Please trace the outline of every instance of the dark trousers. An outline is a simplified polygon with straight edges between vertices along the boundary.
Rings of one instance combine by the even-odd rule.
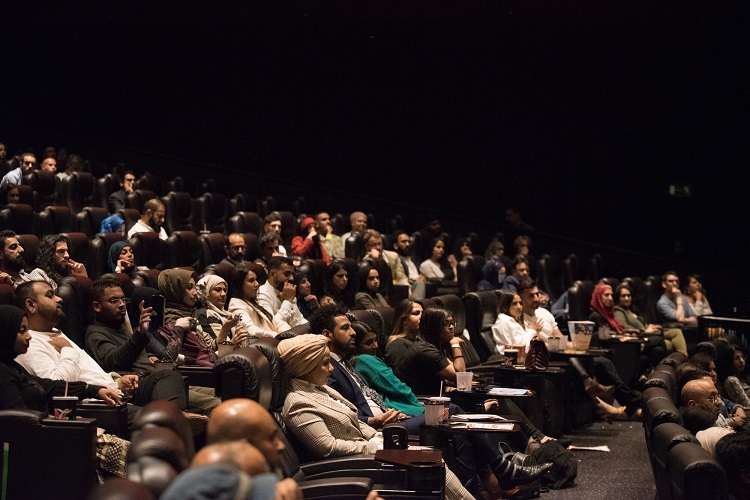
[[[185,382],[182,376],[179,372],[172,370],[161,370],[152,373],[140,378],[138,388],[135,393],[132,401],[133,405],[142,406],[153,400],[160,400],[173,401],[183,412],[187,407],[187,400]]]

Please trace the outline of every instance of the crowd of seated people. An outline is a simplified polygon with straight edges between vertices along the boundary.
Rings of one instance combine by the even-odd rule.
[[[89,393],[114,401],[114,395],[127,395],[137,408],[153,400],[172,400],[181,410],[208,415],[220,404],[212,387],[189,386],[186,392],[172,370],[161,370],[157,362],[212,368],[225,345],[231,350],[256,337],[294,337],[292,333],[335,305],[344,310],[395,308],[394,328],[385,346],[385,359],[376,358],[377,339],[364,323],[354,324],[346,353],[328,341],[306,356],[305,372],[291,370],[301,400],[292,399],[287,411],[292,429],[302,439],[312,439],[308,429],[295,430],[295,415],[315,413],[319,410],[299,407],[320,399],[331,398],[357,439],[323,451],[310,444],[320,455],[372,450],[373,429],[419,416],[420,404],[414,395],[437,395],[443,386],[456,385],[456,373],[467,370],[465,351],[469,338],[456,329],[455,317],[447,309],[422,307],[420,299],[440,293],[458,293],[459,263],[481,257],[483,248],[472,248],[475,240],[448,235],[436,217],[413,235],[401,229],[387,235],[368,227],[367,215],[359,211],[350,215],[351,232],[336,235],[328,212],[296,217],[296,237],[285,241],[280,212],[267,213],[258,232],[225,230],[222,259],[204,260],[206,267],[166,266],[163,258],[155,269],[142,265],[141,233],[151,233],[164,254],[176,251],[169,246],[168,206],[158,197],[145,198],[134,217],[130,204],[139,177],[130,170],[118,175],[119,189],[106,196],[108,214],[118,216],[125,229],[104,250],[104,277],[88,271],[86,263],[71,258],[74,243],[68,233],[40,234],[35,260],[30,262],[20,241],[33,230],[0,228],[0,284],[11,289],[32,334],[28,353],[16,352],[5,361],[24,367],[11,375],[89,383]],[[676,273],[667,272],[662,281],[664,293],[657,306],[663,325],[650,324],[634,307],[633,291],[625,282],[616,288],[598,283],[591,298],[592,320],[614,332],[638,334],[646,342],[639,368],[645,372],[672,349],[688,354],[682,328],[696,327],[696,315],[711,313],[699,276],[692,275],[683,294]],[[500,306],[493,331],[498,355],[504,346],[528,345],[532,338],[565,338],[532,277],[536,268],[528,235],[518,234],[514,239],[516,254],[512,262],[504,253],[502,237],[492,241],[483,277],[474,290],[498,290]],[[608,357],[596,357],[592,371],[574,358],[570,361],[599,415],[608,420],[624,413],[636,419],[640,414],[640,393],[623,382]],[[487,492],[503,496],[539,471],[525,471],[485,451],[467,459],[458,484],[448,477],[448,490],[461,497],[466,470],[473,471]],[[336,364],[352,355],[351,368],[386,405],[377,415],[341,394],[324,389],[324,353]],[[91,305],[94,314],[80,332],[57,331],[61,309],[57,288],[73,281],[89,284]],[[14,190],[37,165],[35,155],[21,154],[13,169],[4,175],[0,190],[11,206],[20,202]],[[750,407],[750,383],[718,361],[719,380],[741,405]],[[68,154],[59,183],[86,167],[80,156]],[[550,439],[523,417],[524,429],[529,439]],[[39,165],[52,172],[58,163],[50,155]],[[393,301],[392,289],[400,288],[410,299]],[[296,363],[290,356],[303,348],[295,345],[284,363]],[[362,251],[357,255],[346,251],[352,243]],[[113,392],[90,393],[94,385]],[[325,329],[309,325],[310,331],[324,334]],[[520,411],[500,401],[506,412]],[[151,286],[130,287],[138,280]],[[393,383],[377,386],[384,376]],[[60,386],[50,383],[49,396]],[[255,255],[249,249],[251,241],[256,241]],[[472,443],[475,449],[483,450],[484,443]],[[352,422],[347,412],[361,415]],[[152,317],[158,317],[160,324],[149,324]],[[526,223],[512,226],[522,232]],[[320,366],[309,365],[312,356]]]

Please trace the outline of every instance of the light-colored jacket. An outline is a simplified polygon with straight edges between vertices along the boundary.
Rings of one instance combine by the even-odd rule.
[[[274,322],[248,302],[238,298],[231,298],[228,309],[231,314],[242,314],[242,323],[246,328],[250,336],[263,337],[275,337],[280,331]]]

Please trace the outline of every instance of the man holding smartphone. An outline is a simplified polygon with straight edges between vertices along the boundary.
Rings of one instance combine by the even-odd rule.
[[[293,276],[294,268],[292,260],[286,257],[275,256],[268,260],[268,279],[259,289],[257,302],[274,316],[274,322],[280,322],[279,331],[282,332],[307,322],[297,305],[296,298],[296,286],[293,282]]]

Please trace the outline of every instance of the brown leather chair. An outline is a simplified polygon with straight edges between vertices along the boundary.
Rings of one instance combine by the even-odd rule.
[[[685,442],[676,444],[669,450],[668,459],[668,469],[672,490],[672,499],[677,500],[700,500],[708,498],[720,500],[727,498],[727,481],[726,474],[722,466],[705,450],[697,443]]]
[[[222,193],[206,192],[196,200],[197,204],[197,216],[196,220],[197,230],[222,233],[226,232],[227,212],[227,201]]]
[[[167,268],[167,262],[165,253],[166,245],[164,241],[160,239],[158,234],[154,232],[147,232],[143,233],[136,233],[128,240],[130,245],[134,252],[136,266],[145,266],[151,269],[155,269],[159,270]]]
[[[113,208],[109,206],[109,197],[112,193],[121,189],[120,182],[120,175],[112,173],[108,173],[97,179],[96,183],[97,205],[109,211]]]
[[[463,300],[466,317],[466,328],[468,331],[470,339],[478,355],[481,362],[485,362],[491,356],[496,353],[495,348],[495,343],[492,334],[491,328],[497,318],[498,294],[494,291],[483,291],[479,292],[471,292],[464,295]]]
[[[227,233],[251,233],[257,236],[260,236],[264,225],[262,218],[255,212],[243,211],[237,211],[228,220],[226,229]]]
[[[134,432],[127,455],[127,479],[146,486],[158,499],[180,472],[188,468],[190,460],[184,442],[176,432],[168,427],[151,426]]]
[[[155,192],[150,189],[144,189],[138,188],[131,193],[127,195],[126,200],[126,208],[135,209],[139,213],[141,212],[146,201],[157,197]]]
[[[31,234],[40,235],[40,226],[37,215],[30,204],[22,204],[9,204],[0,211],[0,228],[12,230],[19,234]]]
[[[74,231],[74,218],[69,208],[65,206],[48,206],[38,214],[40,225],[40,229],[44,235],[50,234],[69,233]]]
[[[237,193],[229,201],[229,214],[233,215],[239,212],[248,212],[257,213],[259,209],[258,199],[256,195],[248,193]]]
[[[120,233],[98,233],[90,240],[91,244],[90,264],[87,268],[90,277],[97,277],[114,271],[108,268],[108,253],[111,246],[118,241],[124,241],[125,237]]]
[[[195,204],[189,192],[181,191],[170,191],[162,199],[165,206],[166,213],[165,218],[165,225],[168,234],[178,231],[194,231],[193,222],[196,212]]]
[[[98,206],[98,200],[96,196],[95,181],[94,177],[89,172],[74,172],[62,181],[62,191],[65,202],[72,213],[76,213],[86,206]]]
[[[219,358],[214,365],[213,370],[215,381],[216,396],[224,400],[235,398],[247,398],[255,400],[266,408],[270,407],[273,395],[271,373],[271,368],[265,355],[258,348],[244,347],[235,350]]]
[[[84,207],[79,213],[75,214],[75,226],[77,231],[84,233],[91,238],[95,235],[100,232],[102,221],[110,215],[106,209],[101,207]]]
[[[57,197],[56,188],[61,185],[56,179],[55,173],[42,170],[33,170],[32,172],[24,176],[24,184],[28,184],[32,188],[34,201],[36,210],[41,210],[56,203]]]
[[[59,323],[58,328],[62,331],[81,348],[85,349],[85,330],[94,320],[90,291],[92,282],[91,278],[76,276],[69,276],[62,279],[59,284],[57,289],[56,294],[63,299],[62,306],[65,316]]]
[[[26,266],[30,268],[36,267],[36,258],[40,241],[38,236],[35,234],[17,234],[17,238],[19,242],[24,249],[24,261]]]

